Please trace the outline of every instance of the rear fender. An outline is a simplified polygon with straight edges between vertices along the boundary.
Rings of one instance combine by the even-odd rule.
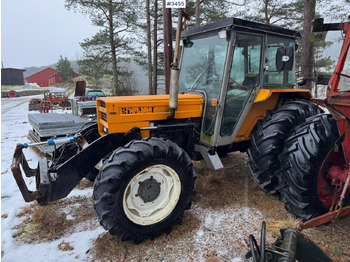
[[[246,117],[243,122],[235,138],[234,142],[241,142],[250,140],[250,135],[257,122],[262,119],[266,118],[267,111],[272,110],[276,107],[278,103],[281,98],[292,98],[299,97],[308,100],[311,98],[311,94],[309,90],[305,89],[278,89],[274,90],[266,89],[261,89],[256,97],[252,106]]]

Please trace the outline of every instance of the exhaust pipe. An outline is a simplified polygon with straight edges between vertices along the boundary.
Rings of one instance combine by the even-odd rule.
[[[176,110],[178,106],[178,99],[179,85],[178,87],[179,79],[179,59],[180,39],[181,35],[182,25],[183,10],[179,9],[178,18],[178,22],[176,34],[176,41],[174,55],[173,61],[170,74],[170,90],[169,103],[169,107],[171,111],[171,114],[169,118],[173,118]]]

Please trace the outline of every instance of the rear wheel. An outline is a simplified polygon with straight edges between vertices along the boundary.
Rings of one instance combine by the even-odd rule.
[[[332,204],[333,194],[335,189],[329,176],[328,171],[331,166],[336,166],[343,167],[345,163],[342,149],[334,150],[335,143],[339,136],[336,121],[330,114],[321,114],[306,119],[305,123],[297,127],[293,135],[286,142],[286,148],[280,158],[282,165],[280,171],[282,175],[280,195],[280,200],[286,203],[286,208],[289,212],[302,219],[307,220],[313,217],[318,216],[328,211]],[[345,203],[349,200],[348,196]]]
[[[322,112],[322,110],[316,105],[309,101],[300,99],[298,100],[290,101],[272,111],[268,111],[266,118],[258,122],[250,137],[251,145],[247,152],[249,157],[249,161],[248,165],[250,169],[252,177],[259,186],[265,191],[272,194],[277,192],[276,191],[279,181],[276,171],[280,168],[280,162],[278,159],[279,154],[283,151],[284,146],[284,142],[290,134],[294,127],[303,122],[308,117]]]
[[[95,181],[93,195],[95,212],[102,226],[112,234],[117,236],[122,240],[132,240],[138,243],[147,238],[151,239],[163,233],[169,233],[173,225],[182,222],[184,211],[190,208],[195,189],[195,181],[196,177],[191,160],[184,150],[171,141],[154,138],[143,140],[136,140],[115,151],[103,165],[100,172]]]

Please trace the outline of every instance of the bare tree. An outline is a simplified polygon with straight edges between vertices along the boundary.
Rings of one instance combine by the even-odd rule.
[[[200,0],[196,0],[196,9],[195,24],[196,26],[200,26],[201,21],[200,20],[200,16],[201,12],[200,7],[202,1]]]
[[[313,72],[314,50],[314,44],[311,38],[311,33],[312,35],[311,28],[311,23],[315,16],[316,0],[304,0],[304,11],[303,32],[303,36],[301,56],[301,67],[302,75],[307,77],[312,76]],[[311,83],[309,83],[307,87],[311,89]]]
[[[158,80],[157,82],[158,76],[158,42],[158,36],[157,38],[158,30],[158,5],[158,1],[156,0],[154,2],[154,22],[153,29],[154,27],[153,34],[153,73],[152,88],[152,92],[149,94],[155,95],[157,94],[157,90]]]
[[[151,24],[150,5],[150,0],[146,0],[146,19],[147,23],[146,27],[147,35],[147,58],[148,72],[149,90],[149,94],[152,94],[152,90],[153,86],[152,81],[152,54],[151,35]]]

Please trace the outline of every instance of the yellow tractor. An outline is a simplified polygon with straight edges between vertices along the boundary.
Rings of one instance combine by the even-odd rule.
[[[303,122],[305,118],[320,113],[319,107],[309,101],[311,97],[309,90],[295,89],[295,62],[294,57],[297,46],[295,40],[301,35],[295,31],[234,18],[184,31],[179,35],[177,52],[181,54],[173,75],[170,95],[115,97],[97,97],[97,120],[86,123],[76,135],[64,138],[51,139],[47,143],[57,146],[51,161],[41,158],[38,169],[30,169],[26,161],[22,149],[36,144],[18,144],[15,152],[12,167],[12,171],[25,201],[37,200],[40,205],[66,197],[82,178],[86,177],[94,181],[93,194],[94,210],[102,226],[112,234],[116,235],[122,240],[131,240],[138,242],[170,231],[173,225],[182,221],[185,210],[190,208],[195,189],[196,175],[191,161],[204,159],[208,166],[215,170],[224,168],[220,158],[231,152],[239,150],[248,153],[250,170],[253,178],[265,192],[275,193],[278,185],[279,155],[283,149],[285,140],[295,126]],[[21,164],[27,176],[36,176],[36,191],[29,191],[21,173]]]

